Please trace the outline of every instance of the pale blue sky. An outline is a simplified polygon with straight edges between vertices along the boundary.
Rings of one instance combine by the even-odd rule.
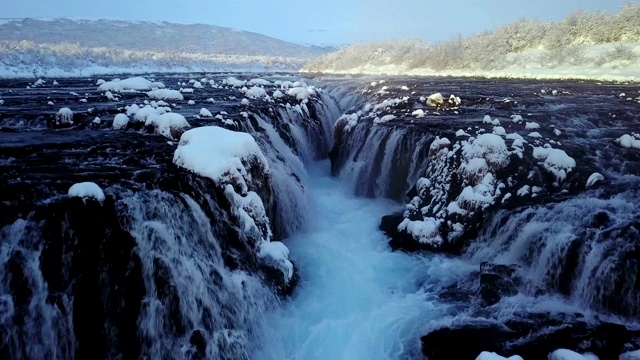
[[[0,0],[0,17],[49,17],[102,18],[132,20],[160,20],[184,23],[205,23],[235,28],[264,34],[285,40],[302,43],[342,45],[355,42],[417,37],[429,42],[444,40],[459,33],[464,35],[491,29],[522,17],[546,20],[557,20],[580,8],[587,11],[604,10],[616,13],[627,0],[456,0],[450,1],[432,0],[264,0],[41,0]]]

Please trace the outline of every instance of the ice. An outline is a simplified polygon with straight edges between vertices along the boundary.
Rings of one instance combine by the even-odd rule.
[[[112,126],[114,130],[124,129],[126,128],[128,123],[129,123],[129,119],[127,115],[125,114],[116,114],[114,118]]]
[[[97,200],[100,202],[104,201],[105,195],[102,189],[96,184],[92,182],[84,182],[80,183],[77,183],[71,186],[68,191],[68,196],[71,197],[92,198]]]

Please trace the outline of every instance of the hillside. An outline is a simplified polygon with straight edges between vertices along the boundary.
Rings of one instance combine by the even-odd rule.
[[[334,50],[329,47],[307,46],[288,42],[259,34],[211,25],[195,24],[189,25],[164,22],[141,22],[106,20],[74,20],[61,18],[49,20],[41,19],[0,19],[0,76],[56,76],[121,72],[213,70],[296,70],[309,60]]]
[[[465,76],[548,78],[574,78],[640,81],[640,3],[628,3],[616,14],[601,12],[590,13],[579,10],[558,22],[543,22],[533,19],[523,19],[491,31],[465,37],[461,36],[436,44],[428,44],[416,39],[358,44],[345,48],[312,61],[304,67],[304,71],[334,73],[386,74],[394,75]]]

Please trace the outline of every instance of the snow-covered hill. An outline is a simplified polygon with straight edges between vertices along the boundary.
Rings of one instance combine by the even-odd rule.
[[[39,76],[72,76],[124,72],[167,71],[282,70],[298,70],[305,62],[336,49],[328,47],[311,46],[292,43],[259,34],[211,25],[195,24],[179,24],[163,22],[140,22],[108,20],[28,19],[0,19],[0,77]]]
[[[640,81],[640,3],[630,1],[616,14],[602,12],[590,13],[578,11],[556,23],[523,19],[488,32],[465,37],[459,36],[437,44],[427,44],[419,40],[409,40],[356,44],[319,58],[306,65],[304,70],[311,72],[336,73],[441,76],[471,76],[560,79],[566,78]]]

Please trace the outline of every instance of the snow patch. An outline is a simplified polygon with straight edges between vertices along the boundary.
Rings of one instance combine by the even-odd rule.
[[[80,183],[77,183],[71,186],[68,191],[68,197],[92,198],[100,202],[104,201],[105,197],[103,190],[96,184],[92,182],[84,182]]]

